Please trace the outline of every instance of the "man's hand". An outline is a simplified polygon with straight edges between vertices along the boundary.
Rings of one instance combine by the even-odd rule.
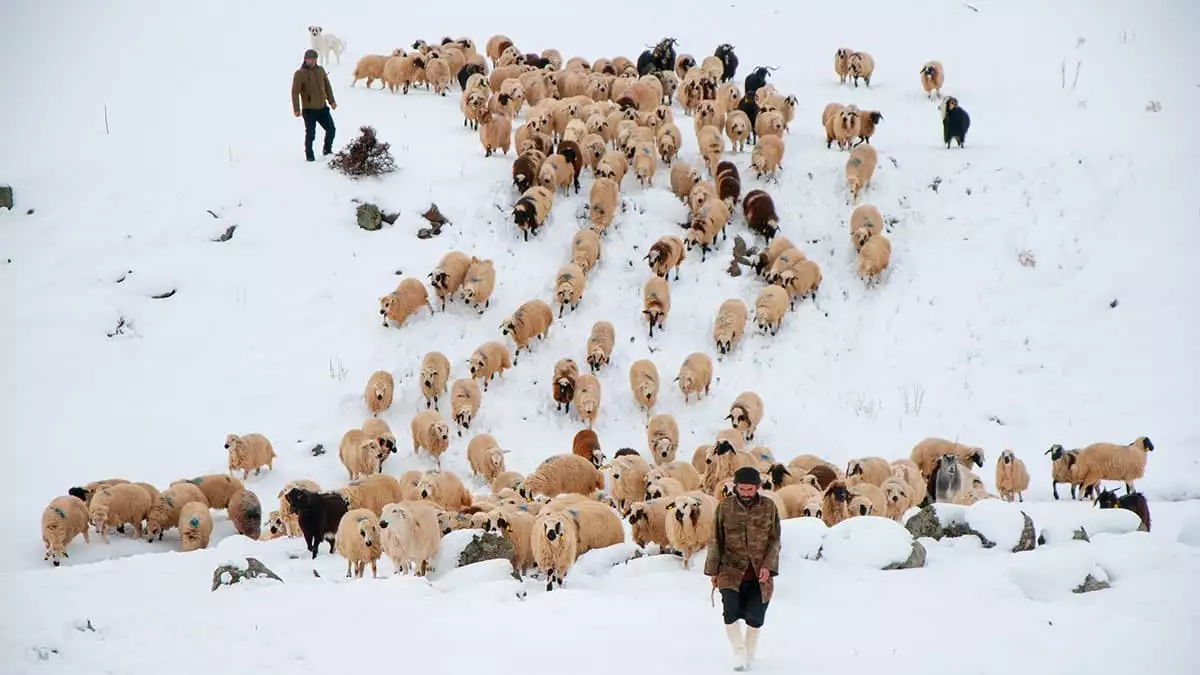
[[[768,569],[764,567],[759,569],[758,576],[758,581],[761,583],[766,583],[770,576],[770,573]]]
[[[330,106],[332,110],[336,110],[337,108],[337,104],[331,101]]]
[[[298,118],[301,117],[301,112],[299,111],[294,111],[294,116]]]
[[[712,576],[711,578],[710,576],[712,587],[716,588],[718,584],[717,576]]]

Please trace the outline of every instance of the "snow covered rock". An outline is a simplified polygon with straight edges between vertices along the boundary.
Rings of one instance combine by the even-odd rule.
[[[849,518],[829,529],[819,553],[819,559],[843,567],[874,569],[899,569],[895,566],[917,560],[912,536],[901,524],[886,518],[871,516]]]
[[[927,552],[923,544],[915,540],[912,543],[912,551],[908,559],[901,563],[894,563],[889,565],[884,568],[886,570],[909,569],[922,568],[926,565]]]
[[[486,534],[483,530],[475,529],[453,530],[441,539],[438,550],[431,563],[431,577],[437,578],[458,567],[460,556],[473,541],[476,536]]]
[[[823,521],[818,518],[808,517],[806,518],[794,518],[781,521],[781,565],[786,566],[794,561],[805,560],[816,560],[819,556],[822,544],[829,530]]]
[[[1091,535],[1102,534],[1126,534],[1138,531],[1144,531],[1140,517],[1133,512],[1125,509],[1115,508],[1111,509],[1097,509],[1091,512],[1083,525]]]
[[[13,190],[11,186],[5,185],[0,185],[0,207],[7,208],[11,211],[14,205]]]
[[[496,558],[466,565],[446,572],[437,582],[437,587],[443,590],[459,590],[497,582],[514,582],[514,574],[511,564],[508,560]]]
[[[491,533],[485,532],[473,536],[460,553],[457,560],[457,566],[461,567],[485,561],[500,559],[511,561],[514,555],[514,548],[511,542],[501,536]]]
[[[1069,526],[1055,525],[1044,527],[1037,539],[1038,546],[1047,545],[1056,545],[1064,542],[1077,541],[1090,542],[1090,537],[1085,527],[1079,526],[1073,529]]]
[[[908,518],[904,525],[914,538],[927,537],[937,540],[941,539],[944,534],[942,526],[934,507],[930,505],[923,508],[916,514]]]
[[[247,557],[244,567],[239,563],[221,565],[214,570],[212,577],[212,591],[223,585],[233,585],[247,578],[267,578],[282,582],[283,580],[259,561],[257,558]]]
[[[1014,504],[996,499],[987,499],[975,503],[966,509],[965,517],[967,527],[980,537],[985,548],[997,547],[1014,552],[1033,550],[1034,546],[1034,528],[1032,519]]]
[[[1007,572],[1009,579],[1020,588],[1029,599],[1040,601],[1050,601],[1066,597],[1073,593],[1081,593],[1108,588],[1109,576],[1097,565],[1093,552],[1088,544],[1081,542],[1066,542],[1063,546],[1041,549],[1024,556],[1013,557]]]
[[[1194,517],[1184,523],[1177,540],[1181,543],[1195,547],[1200,547],[1200,518]]]

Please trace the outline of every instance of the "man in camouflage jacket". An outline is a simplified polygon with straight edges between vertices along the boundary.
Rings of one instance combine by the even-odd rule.
[[[780,518],[774,502],[759,495],[760,477],[755,468],[743,467],[734,474],[737,497],[723,500],[716,510],[713,532],[708,547],[705,571],[721,594],[726,632],[735,655],[735,671],[747,669],[753,660],[758,638],[773,591],[773,577],[777,575],[780,546]],[[747,627],[744,638],[738,620],[744,620]]]

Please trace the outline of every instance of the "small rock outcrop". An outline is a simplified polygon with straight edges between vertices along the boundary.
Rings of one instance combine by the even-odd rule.
[[[926,506],[908,520],[905,524],[906,529],[911,533],[914,538],[927,537],[937,540],[941,539],[945,534],[938,517],[932,506]]]
[[[381,227],[382,219],[382,215],[378,207],[372,204],[365,203],[358,206],[356,210],[356,215],[358,226],[362,229],[369,231],[378,231]]]
[[[912,569],[925,567],[927,551],[919,541],[912,541],[912,552],[908,559],[903,562],[898,563],[894,563],[883,568],[885,570]]]
[[[462,567],[487,560],[500,559],[512,560],[514,556],[514,549],[512,543],[503,537],[492,533],[484,533],[478,535],[474,535],[471,540],[459,555],[458,562],[458,567]]]
[[[1024,519],[1024,524],[1018,544],[1013,549],[1013,553],[1033,550],[1036,545],[1035,539],[1036,535],[1033,521],[1028,514],[1021,512]]]
[[[258,559],[247,556],[245,569],[232,565],[221,565],[214,570],[212,580],[212,591],[223,585],[232,585],[238,583],[246,578],[267,578],[282,582],[282,579],[264,565]]]
[[[1079,594],[1108,589],[1111,588],[1110,582],[1098,580],[1089,573],[1082,584],[1073,590],[1073,593]]]

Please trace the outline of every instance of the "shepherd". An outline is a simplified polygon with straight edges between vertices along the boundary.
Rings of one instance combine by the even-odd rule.
[[[305,150],[306,160],[310,162],[315,161],[313,146],[316,125],[320,124],[324,132],[323,155],[332,155],[332,145],[335,133],[335,127],[330,109],[336,110],[337,106],[326,71],[317,64],[318,52],[312,48],[305,51],[301,67],[294,73],[291,95],[294,117],[303,117],[305,126]]]
[[[713,589],[720,589],[726,633],[734,652],[734,671],[744,671],[750,667],[754,659],[758,638],[773,591],[773,578],[777,576],[780,547],[780,517],[774,502],[759,495],[760,479],[758,471],[750,467],[741,467],[734,474],[736,497],[722,501],[716,509],[713,533],[708,546],[704,573],[712,579]],[[744,636],[738,621],[745,621],[746,628]]]

